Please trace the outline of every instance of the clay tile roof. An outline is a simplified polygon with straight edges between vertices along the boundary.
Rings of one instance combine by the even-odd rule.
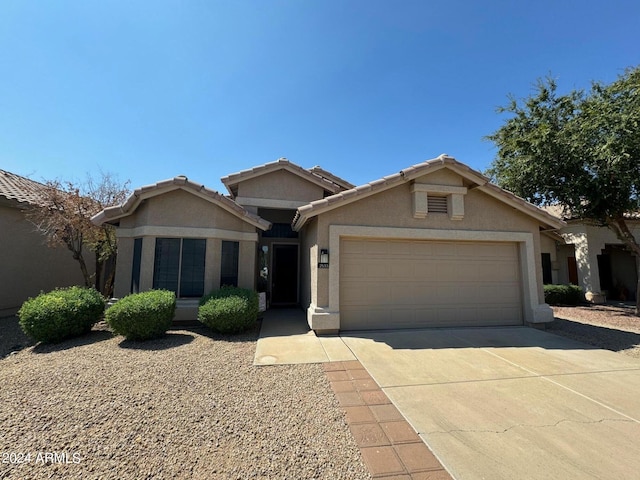
[[[557,204],[548,205],[540,206],[540,208],[549,214],[557,218],[565,221],[574,220],[579,220],[579,217],[574,217],[572,213],[569,209],[565,209],[562,205]],[[624,218],[630,220],[640,220],[640,211],[636,212],[628,212],[623,215]]]
[[[32,180],[0,169],[0,196],[10,200],[14,200],[23,204],[34,204],[39,202],[40,196],[40,192],[45,188],[44,184]]]
[[[91,219],[96,224],[110,223],[121,218],[132,214],[140,203],[145,199],[173,190],[180,189],[192,192],[208,200],[218,204],[227,210],[246,221],[263,230],[267,230],[272,224],[257,215],[250,213],[246,209],[227,197],[214,190],[207,188],[202,184],[190,181],[186,176],[182,175],[138,188],[128,198],[125,202],[120,205],[109,207],[100,212]]]
[[[312,202],[299,208],[292,222],[294,229],[299,230],[304,224],[308,218],[339,206],[368,196],[375,193],[422,176],[441,168],[446,165],[471,182],[477,185],[479,189],[492,196],[506,202],[545,223],[556,228],[561,227],[565,222],[531,204],[523,199],[490,183],[488,178],[446,154],[442,154],[438,157],[403,169],[399,172],[348,190],[336,194],[319,201]]]
[[[351,189],[355,187],[355,185],[342,178],[335,175],[328,171],[323,169],[319,166],[315,166],[309,169],[310,172],[320,176],[346,189]]]
[[[352,185],[347,182],[326,172],[328,175],[323,175],[317,172],[313,172],[297,165],[284,158],[278,160],[225,176],[220,179],[232,196],[237,195],[237,186],[240,182],[268,173],[284,169],[290,172],[298,175],[320,186],[331,193],[336,193],[345,189],[345,184]]]

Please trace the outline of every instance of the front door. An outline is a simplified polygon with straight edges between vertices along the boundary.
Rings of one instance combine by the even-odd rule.
[[[271,303],[275,305],[290,305],[298,303],[298,245],[294,244],[273,244],[273,258],[271,294]]]

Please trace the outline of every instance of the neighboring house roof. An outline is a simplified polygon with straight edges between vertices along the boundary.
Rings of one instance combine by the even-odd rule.
[[[99,225],[105,223],[113,223],[119,219],[133,214],[142,201],[171,191],[181,189],[194,194],[208,201],[217,205],[245,221],[264,231],[271,227],[271,223],[251,213],[230,199],[202,185],[191,181],[185,176],[178,176],[154,184],[141,187],[135,190],[123,204],[104,209],[92,218],[92,222]]]
[[[443,154],[438,157],[404,169],[399,172],[365,184],[310,203],[299,208],[293,221],[293,229],[298,230],[305,224],[308,219],[325,212],[359,200],[438,170],[442,168],[449,168],[476,185],[477,189],[531,216],[543,224],[553,228],[560,228],[566,225],[563,221],[519,197],[490,183],[489,179],[480,173],[459,162],[452,157]]]
[[[552,215],[556,217],[565,221],[576,221],[578,222],[587,220],[577,217],[573,217],[571,211],[566,209],[561,205],[557,204],[549,205],[541,206],[540,208]],[[626,213],[622,216],[628,220],[640,220],[640,211],[636,212],[632,212]]]
[[[0,197],[15,201],[21,204],[34,204],[39,203],[41,191],[47,187],[43,184],[32,180],[0,169]]]
[[[337,193],[345,189],[349,183],[322,170],[326,174],[315,173],[297,165],[284,158],[281,158],[276,161],[259,166],[223,177],[221,180],[231,195],[236,198],[238,190],[236,186],[243,181],[248,180],[266,174],[281,170],[287,171],[315,184],[332,193]]]

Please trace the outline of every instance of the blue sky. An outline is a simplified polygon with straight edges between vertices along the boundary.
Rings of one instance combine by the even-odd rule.
[[[439,0],[426,1],[276,0],[106,1],[101,2],[4,0],[0,4],[0,168],[39,180],[56,178],[78,180],[99,170],[116,173],[136,187],[181,174],[220,191],[219,177],[284,157],[304,167],[318,165],[359,185],[446,152],[479,171],[488,167],[494,155],[493,145],[482,138],[499,128],[506,117],[497,114],[495,108],[506,103],[509,92],[519,97],[530,94],[537,78],[552,74],[562,91],[587,87],[592,80],[612,81],[627,67],[640,64],[640,1],[473,1]]]

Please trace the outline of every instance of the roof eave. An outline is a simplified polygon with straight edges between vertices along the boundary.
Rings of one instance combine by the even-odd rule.
[[[232,196],[234,195],[232,189],[242,182],[248,180],[270,173],[280,170],[285,170],[306,180],[334,194],[341,190],[340,186],[309,171],[285,159],[279,159],[279,160],[222,177],[221,181]]]
[[[479,190],[493,197],[506,203],[520,211],[534,218],[541,223],[553,229],[559,229],[567,226],[566,222],[550,214],[521,198],[491,183],[487,183],[478,187]]]
[[[271,223],[251,213],[230,199],[213,190],[208,189],[203,185],[190,181],[185,177],[176,177],[172,179],[164,180],[152,185],[143,186],[135,190],[123,204],[106,208],[91,218],[92,222],[97,225],[108,223],[112,224],[117,220],[133,214],[143,200],[157,196],[175,190],[182,189],[219,206],[233,215],[264,231],[271,228]]]

